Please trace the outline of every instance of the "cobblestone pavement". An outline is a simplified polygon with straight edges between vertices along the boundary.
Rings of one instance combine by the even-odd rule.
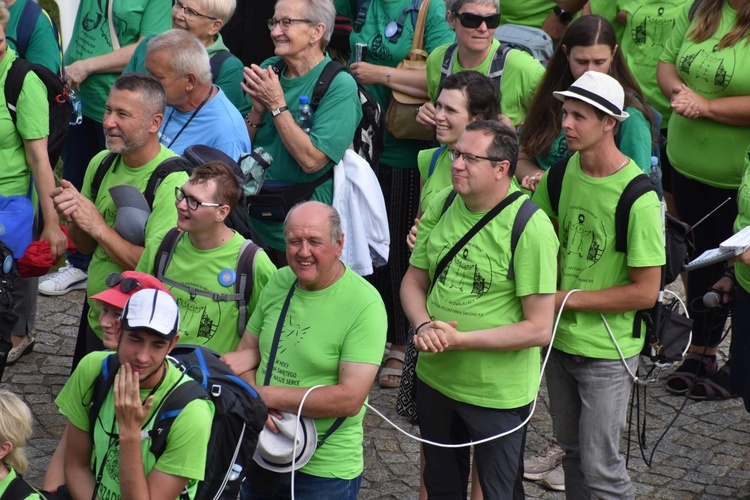
[[[687,402],[683,411],[658,448],[652,468],[645,467],[635,443],[631,444],[630,474],[635,484],[637,498],[674,499],[750,498],[750,419],[739,399],[720,402]],[[35,350],[6,371],[2,385],[20,394],[31,407],[36,419],[34,436],[28,450],[32,468],[27,477],[32,484],[40,485],[49,460],[66,421],[58,412],[53,400],[68,377],[83,295],[81,291],[55,298],[39,297]],[[417,499],[419,448],[417,443],[400,434],[371,411],[365,416],[365,472],[360,498],[365,499]],[[660,383],[649,387],[646,407],[648,444],[652,445],[685,399],[669,395]],[[532,417],[527,440],[527,453],[532,453],[541,448],[550,432],[551,424],[546,401],[546,391],[543,387],[536,412]],[[374,384],[369,403],[394,420],[408,432],[416,433],[417,429],[395,415],[395,390],[383,390]],[[537,484],[528,482],[525,486],[528,498],[563,499],[563,493],[548,492]],[[628,446],[624,439],[623,450]]]

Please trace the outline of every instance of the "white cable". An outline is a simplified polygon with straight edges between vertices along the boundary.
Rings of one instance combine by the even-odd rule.
[[[302,409],[305,402],[310,393],[317,388],[324,387],[324,385],[317,385],[308,389],[305,393],[299,404],[297,413],[295,416],[295,432],[293,438],[292,470],[291,471],[291,496],[292,500],[296,499],[294,490],[296,461],[297,443],[298,432],[300,427],[300,421]]]

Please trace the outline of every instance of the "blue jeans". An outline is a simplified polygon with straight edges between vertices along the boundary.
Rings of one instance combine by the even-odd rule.
[[[296,471],[295,476],[295,498],[301,500],[356,500],[361,486],[362,475],[350,480],[334,478],[326,478],[314,476]],[[248,500],[291,499],[291,473],[278,473],[267,470],[252,462],[249,467],[247,476],[241,487],[240,500]]]
[[[621,438],[626,426],[626,414],[632,386],[632,381],[621,360],[597,359],[570,355],[553,348],[545,371],[555,433],[559,444],[566,453],[562,463],[565,475],[566,499],[634,499],[634,489],[626,469],[625,459],[619,452]],[[631,370],[636,372],[638,355],[626,360]]]

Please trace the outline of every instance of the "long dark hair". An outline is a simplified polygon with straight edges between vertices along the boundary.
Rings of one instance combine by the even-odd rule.
[[[536,94],[525,119],[521,141],[521,149],[524,154],[531,156],[547,156],[551,145],[561,130],[562,103],[553,96],[553,92],[567,89],[575,80],[571,72],[567,56],[562,47],[566,48],[568,56],[574,47],[580,46],[607,45],[614,54],[609,73],[614,78],[621,84],[625,92],[625,106],[630,106],[641,111],[651,125],[653,117],[639,85],[628,68],[617,46],[617,39],[612,25],[603,17],[596,15],[587,15],[579,18],[570,24],[565,33],[559,46],[550,59],[544,76],[537,88]]]
[[[483,120],[496,120],[499,113],[499,101],[497,88],[491,79],[476,71],[470,70],[455,73],[445,77],[440,84],[437,94],[439,96],[442,90],[460,90],[466,97],[468,111],[470,117],[478,117]]]

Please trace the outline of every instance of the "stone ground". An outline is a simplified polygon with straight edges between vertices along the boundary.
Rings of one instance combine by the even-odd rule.
[[[682,412],[659,446],[650,469],[643,463],[636,442],[631,443],[630,474],[635,484],[637,498],[686,500],[701,499],[750,498],[750,419],[739,399],[720,402],[694,402],[688,399]],[[77,291],[61,297],[39,297],[35,351],[6,370],[2,385],[21,395],[31,407],[36,419],[34,436],[28,448],[32,469],[26,476],[32,484],[40,485],[49,460],[65,424],[54,403],[54,399],[66,381],[69,370],[84,292]],[[418,488],[419,445],[397,431],[372,412],[365,416],[365,472],[360,498],[365,499],[416,499]],[[652,445],[686,400],[670,395],[663,389],[663,381],[648,386],[646,407],[648,445]],[[542,447],[552,428],[547,406],[546,390],[543,386],[528,432],[527,453],[533,453]],[[369,403],[413,435],[417,430],[395,414],[395,390],[384,390],[374,384]],[[564,494],[547,491],[535,483],[526,482],[526,495],[531,498],[562,499]],[[622,450],[627,450],[627,441],[623,440]]]

